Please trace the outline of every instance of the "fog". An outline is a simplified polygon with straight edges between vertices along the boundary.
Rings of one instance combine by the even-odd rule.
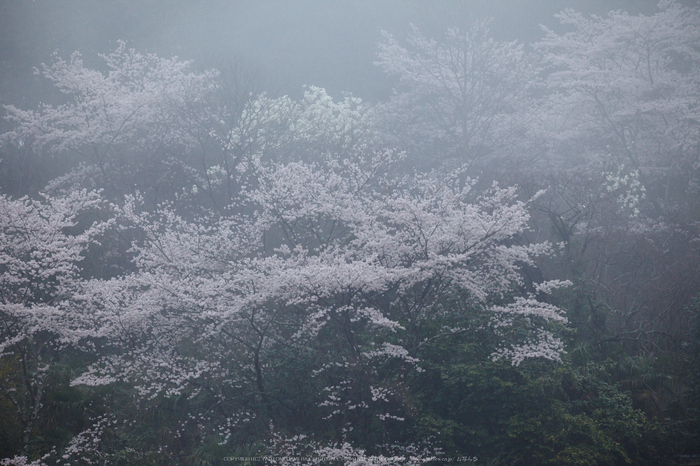
[[[0,465],[224,465],[233,464],[415,466],[427,464],[534,465],[698,464],[700,437],[700,0],[0,0]]]
[[[261,69],[287,92],[298,92],[302,85],[324,86],[333,96],[347,91],[366,99],[385,97],[390,90],[381,72],[373,65],[382,29],[403,38],[413,24],[430,37],[439,37],[448,26],[463,26],[478,18],[493,17],[492,30],[495,38],[529,43],[542,37],[540,24],[555,28],[558,23],[553,15],[568,7],[584,13],[605,15],[609,10],[622,9],[632,14],[653,12],[657,2],[653,0],[548,0],[532,1],[524,0],[422,1],[418,0],[260,1],[161,1],[35,0],[5,1],[0,4],[0,62],[3,68],[1,87],[10,100],[22,98],[22,86],[28,84],[33,67],[50,60],[55,51],[65,57],[75,50],[80,51],[88,63],[97,64],[96,55],[113,49],[119,39],[139,50],[195,61],[199,66],[212,66],[228,61],[249,63]]]

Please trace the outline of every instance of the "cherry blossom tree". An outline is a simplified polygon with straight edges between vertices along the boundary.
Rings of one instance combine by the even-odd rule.
[[[24,198],[15,200],[0,196],[0,302],[0,361],[12,369],[4,372],[0,396],[10,401],[22,423],[25,454],[33,434],[33,430],[42,410],[46,379],[61,350],[87,336],[79,329],[84,326],[75,320],[70,303],[73,294],[81,281],[79,265],[89,247],[110,223],[101,221],[94,215],[104,206],[98,192],[77,191],[65,197],[46,197],[41,201]]]
[[[623,12],[612,12],[606,17],[587,17],[568,9],[557,16],[560,22],[574,31],[562,34],[544,28],[547,36],[536,44],[548,66],[547,85],[551,91],[547,116],[552,119],[551,140],[584,140],[589,149],[614,158],[633,169],[651,171],[697,170],[697,161],[693,159],[693,151],[698,139],[697,125],[698,73],[700,18],[695,10],[685,8],[673,1],[661,1],[657,14],[633,16]]]
[[[285,431],[295,423],[324,424],[333,433],[332,442],[363,442],[358,426],[370,424],[383,431],[410,419],[408,375],[421,372],[421,346],[424,341],[476,331],[474,315],[486,316],[480,323],[499,342],[490,350],[492,359],[506,358],[516,365],[531,357],[559,361],[564,346],[556,336],[556,328],[567,321],[560,309],[535,297],[567,283],[529,284],[523,278],[519,269],[550,249],[546,244],[522,245],[516,240],[528,223],[527,202],[519,201],[514,190],[495,187],[481,196],[473,196],[459,171],[445,179],[428,175],[402,179],[390,178],[386,169],[400,158],[392,152],[367,153],[344,159],[328,157],[312,162],[256,162],[248,168],[256,173],[257,184],[245,191],[249,214],[188,221],[166,207],[154,213],[143,211],[137,198],[131,198],[119,211],[119,217],[141,231],[145,241],[134,244],[136,272],[107,280],[91,280],[73,300],[83,332],[103,339],[101,357],[72,384],[93,386],[129,382],[144,401],[161,397],[208,398],[208,424],[219,419],[224,440],[234,435],[244,418],[267,430],[270,421]],[[196,415],[181,426],[176,435],[206,427]],[[304,380],[305,391],[288,397],[291,379]]]
[[[441,41],[427,38],[415,26],[405,46],[385,32],[385,42],[380,44],[377,64],[389,75],[398,77],[397,93],[383,109],[385,127],[397,145],[418,151],[425,157],[434,157],[437,151],[444,157],[456,157],[458,164],[472,162],[506,148],[511,137],[521,131],[528,117],[524,112],[530,107],[528,85],[533,84],[537,70],[531,63],[522,45],[515,42],[500,42],[489,37],[488,20],[476,22],[465,30],[450,27]]]
[[[213,70],[201,72],[191,71],[192,63],[138,52],[121,41],[117,49],[101,57],[108,72],[86,67],[80,54],[75,51],[67,61],[57,57],[52,65],[44,65],[37,73],[52,82],[61,95],[60,104],[43,104],[38,110],[25,110],[6,105],[7,118],[14,126],[2,138],[9,145],[47,151],[70,162],[69,154],[78,154],[79,165],[51,182],[49,190],[99,187],[108,189],[107,196],[117,198],[138,191],[152,206],[165,200],[193,208],[213,208],[221,213],[228,206],[237,201],[241,187],[250,181],[248,167],[256,157],[283,159],[302,157],[315,158],[330,152],[348,155],[377,142],[369,105],[351,96],[335,102],[321,87],[308,87],[299,101],[287,97],[271,97],[235,73],[223,74]]]
[[[201,128],[197,120],[208,119],[205,97],[214,90],[216,73],[212,70],[200,73],[189,71],[191,63],[174,58],[164,59],[152,54],[142,54],[120,42],[116,50],[101,56],[107,72],[86,67],[79,52],[74,52],[67,61],[57,56],[52,64],[43,66],[35,72],[52,82],[62,96],[54,106],[46,103],[35,110],[23,110],[10,105],[5,107],[9,118],[16,126],[3,137],[10,142],[44,148],[69,161],[68,154],[78,154],[80,165],[63,178],[54,181],[54,185],[67,189],[99,186],[109,190],[111,196],[133,192],[135,188],[154,196],[155,201],[159,202],[158,190],[168,190],[169,179],[181,185],[179,161],[171,153],[196,149],[202,142]],[[207,134],[213,129],[208,127]]]
[[[288,161],[295,160],[315,161],[330,157],[355,157],[368,150],[379,145],[371,107],[358,98],[347,96],[341,101],[334,101],[323,88],[311,86],[305,90],[302,99],[296,101],[287,96],[272,98],[263,93],[247,102],[237,118],[237,123],[222,141],[229,159],[210,168],[212,183],[222,183],[226,180],[231,180],[239,187],[255,182],[256,172],[252,169],[262,160]]]
[[[697,45],[700,34],[700,17],[697,12],[672,1],[661,1],[657,14],[633,16],[623,12],[612,12],[606,17],[585,18],[582,14],[567,10],[558,15],[559,21],[574,31],[562,34],[545,29],[547,36],[535,45],[547,65],[546,86],[551,92],[542,109],[544,129],[554,147],[552,165],[562,168],[588,166],[588,176],[597,176],[608,192],[615,192],[620,209],[636,215],[641,201],[647,200],[648,207],[655,206],[656,216],[670,209],[688,208],[687,197],[697,178],[698,163],[696,150],[700,136],[697,123],[697,111],[700,50]],[[574,147],[577,154],[570,154]]]
[[[247,203],[241,196],[243,190],[256,184],[257,173],[253,168],[263,160],[287,161],[294,160],[314,161],[330,157],[354,157],[373,148],[379,147],[379,138],[374,123],[372,107],[358,98],[347,96],[336,102],[323,88],[308,86],[300,100],[294,100],[288,96],[272,97],[264,92],[247,100],[241,104],[226,135],[216,137],[223,149],[219,159],[201,164],[207,170],[199,170],[199,175],[192,178],[191,193],[203,192],[212,193],[219,189],[225,189],[227,201],[218,210],[220,214],[235,205],[239,209]],[[193,172],[197,170],[193,163]]]
[[[545,66],[543,85],[550,91],[541,102],[539,124],[535,129],[549,141],[550,190],[543,208],[554,222],[556,230],[578,256],[575,274],[588,283],[589,297],[619,311],[620,318],[613,325],[618,336],[637,335],[651,345],[648,334],[658,332],[668,341],[680,337],[684,327],[678,314],[678,302],[687,302],[699,288],[683,278],[696,274],[698,253],[692,238],[697,235],[698,129],[700,15],[696,9],[685,7],[675,1],[661,1],[654,15],[633,15],[615,10],[604,17],[583,15],[568,9],[557,16],[566,32],[545,29],[546,36],[535,45]]]

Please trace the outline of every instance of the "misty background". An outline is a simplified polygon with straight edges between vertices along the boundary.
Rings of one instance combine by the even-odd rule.
[[[0,90],[3,102],[23,106],[34,106],[47,83],[33,76],[33,70],[39,63],[49,63],[54,52],[65,58],[74,51],[80,51],[87,67],[103,66],[97,55],[115,49],[119,40],[126,40],[129,47],[167,57],[175,55],[181,59],[193,60],[196,68],[223,67],[227,64],[242,63],[252,67],[275,83],[270,87],[292,95],[301,94],[303,84],[324,87],[334,97],[345,91],[369,101],[385,98],[391,91],[386,76],[374,64],[382,29],[402,39],[414,23],[425,36],[439,38],[448,26],[467,26],[477,18],[492,17],[491,34],[497,40],[517,40],[526,44],[542,38],[541,24],[557,31],[559,24],[554,15],[568,7],[585,14],[606,15],[608,11],[621,9],[631,14],[652,14],[658,2],[654,0],[450,0],[431,1],[411,0],[337,0],[333,1],[291,0],[203,0],[143,1],[53,0],[2,0],[0,4]],[[698,5],[698,0],[685,0],[684,5]]]
[[[430,464],[461,457],[460,464],[682,464],[681,457],[700,457],[700,117],[700,0],[48,0],[0,0],[0,465],[43,466],[54,464],[224,465],[237,458],[271,455],[288,465],[324,458],[337,464]]]

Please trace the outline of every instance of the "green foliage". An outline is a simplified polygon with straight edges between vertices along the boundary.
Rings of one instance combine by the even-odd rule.
[[[608,375],[605,371],[532,361],[517,367],[501,362],[485,362],[476,355],[482,350],[474,344],[463,344],[446,340],[434,343],[422,355],[426,372],[417,377],[414,384],[418,392],[418,423],[422,431],[441,439],[448,455],[471,455],[507,464],[557,464],[590,465],[661,463],[665,433],[657,424],[647,421],[643,412],[633,407],[632,398],[617,385],[606,382]]]

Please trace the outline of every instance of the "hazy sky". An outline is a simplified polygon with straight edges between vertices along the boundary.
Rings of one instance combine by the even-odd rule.
[[[604,14],[611,9],[650,13],[655,10],[656,0],[310,0],[28,0],[0,0],[0,90],[10,93],[41,61],[50,61],[50,54],[57,49],[63,57],[76,49],[82,52],[87,63],[98,63],[96,55],[114,48],[117,40],[127,40],[132,47],[166,56],[177,55],[204,65],[243,60],[260,68],[291,92],[305,84],[325,86],[334,96],[345,90],[369,99],[387,92],[387,85],[373,63],[382,28],[401,38],[412,22],[428,35],[437,36],[449,25],[467,24],[475,17],[492,16],[492,31],[497,38],[530,42],[541,37],[540,22],[554,28],[558,24],[553,15],[567,6],[586,13]],[[11,101],[13,96],[4,95],[0,100]]]

